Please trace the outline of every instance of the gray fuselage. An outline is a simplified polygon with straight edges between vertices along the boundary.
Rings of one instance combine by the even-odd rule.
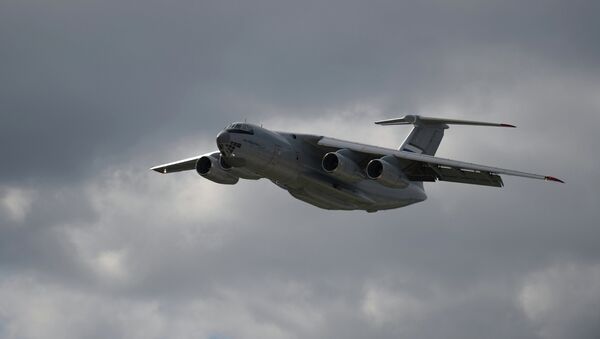
[[[241,178],[251,179],[266,178],[287,191],[296,198],[321,208],[337,210],[365,210],[370,212],[401,207],[426,200],[422,182],[408,182],[407,186],[402,188],[390,188],[370,179],[362,172],[351,180],[326,171],[322,167],[322,159],[328,151],[312,142],[318,140],[321,136],[270,131],[256,125],[243,124],[246,128],[242,129],[232,128],[234,124],[217,135],[217,144],[222,158],[231,167],[230,172]]]

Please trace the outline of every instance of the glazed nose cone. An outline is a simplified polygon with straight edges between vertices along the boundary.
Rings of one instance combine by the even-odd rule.
[[[227,157],[229,155],[230,151],[228,147],[230,140],[230,136],[228,132],[224,130],[218,134],[216,139],[217,145],[218,148],[222,155],[223,156]]]
[[[217,136],[216,140],[218,145],[224,145],[228,144],[230,140],[230,136],[228,132],[224,130],[225,131],[221,131]]]

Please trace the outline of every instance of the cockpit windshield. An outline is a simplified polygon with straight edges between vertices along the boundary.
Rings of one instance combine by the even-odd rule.
[[[228,132],[233,133],[254,134],[254,130],[251,125],[250,125],[246,123],[233,123],[227,127],[226,130]]]

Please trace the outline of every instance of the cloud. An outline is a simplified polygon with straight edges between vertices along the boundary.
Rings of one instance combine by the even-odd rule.
[[[124,261],[125,253],[122,251],[108,250],[102,252],[98,254],[93,263],[95,265],[97,270],[100,275],[119,280],[126,278],[126,268],[124,265]]]
[[[56,337],[69,338],[114,336],[132,338],[161,338],[167,336],[174,338],[187,338],[191,336],[228,338],[232,337],[299,338],[291,330],[301,330],[309,333],[320,324],[318,311],[313,309],[307,303],[294,299],[306,293],[303,287],[295,284],[270,284],[270,293],[279,298],[277,305],[269,302],[263,289],[259,289],[255,295],[240,294],[236,291],[223,288],[214,291],[212,296],[204,298],[193,297],[175,304],[162,300],[145,300],[107,294],[90,293],[31,278],[22,277],[5,280],[0,286],[0,295],[3,301],[0,310],[0,320],[3,324],[1,335],[8,338],[25,338]]]
[[[552,266],[544,270],[533,273],[526,279],[519,295],[519,302],[528,318],[537,326],[540,336],[544,338],[562,338],[566,335],[572,335],[582,338],[595,338],[600,331],[597,320],[600,315],[598,308],[600,304],[600,266],[596,265],[565,263]]]
[[[19,188],[12,187],[6,188],[0,190],[1,197],[0,202],[0,206],[4,214],[8,216],[8,219],[17,224],[23,222],[30,211],[33,200],[35,195],[35,191]]]
[[[419,318],[425,311],[425,306],[422,301],[409,294],[402,294],[394,293],[378,287],[369,287],[365,294],[362,310],[368,319],[376,326],[388,322],[405,322],[409,323]]]
[[[600,261],[598,221],[598,109],[598,3],[593,1],[548,1],[543,6],[525,1],[472,2],[309,1],[296,3],[266,0],[223,2],[176,1],[168,4],[157,1],[8,1],[0,3],[0,155],[0,336],[19,338],[117,337],[294,338],[396,338],[400,336],[424,338],[597,338],[597,268]],[[373,126],[372,121],[408,113],[512,123],[520,127],[512,130],[454,126],[446,132],[439,156],[559,176],[568,182],[563,186],[505,176],[503,189],[445,183],[425,184],[429,200],[411,207],[372,214],[321,210],[294,199],[267,180],[243,181],[233,186],[218,185],[189,172],[162,176],[147,169],[154,165],[216,150],[215,135],[228,123],[245,119],[278,130],[321,134],[389,147],[399,146],[409,128]]]

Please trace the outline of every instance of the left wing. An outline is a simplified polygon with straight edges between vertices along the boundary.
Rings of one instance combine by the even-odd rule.
[[[499,187],[503,186],[502,179],[496,174],[503,174],[564,183],[565,182],[555,177],[511,170],[442,158],[428,155],[402,151],[381,147],[352,142],[326,137],[322,137],[317,143],[318,145],[328,147],[340,149],[348,149],[360,153],[378,156],[389,155],[405,161],[407,166],[404,170],[409,172],[409,179],[417,181],[431,181],[440,180],[467,183]]]
[[[151,170],[164,174],[175,172],[191,170],[195,170],[196,162],[202,155],[197,156],[181,160],[152,167]]]

